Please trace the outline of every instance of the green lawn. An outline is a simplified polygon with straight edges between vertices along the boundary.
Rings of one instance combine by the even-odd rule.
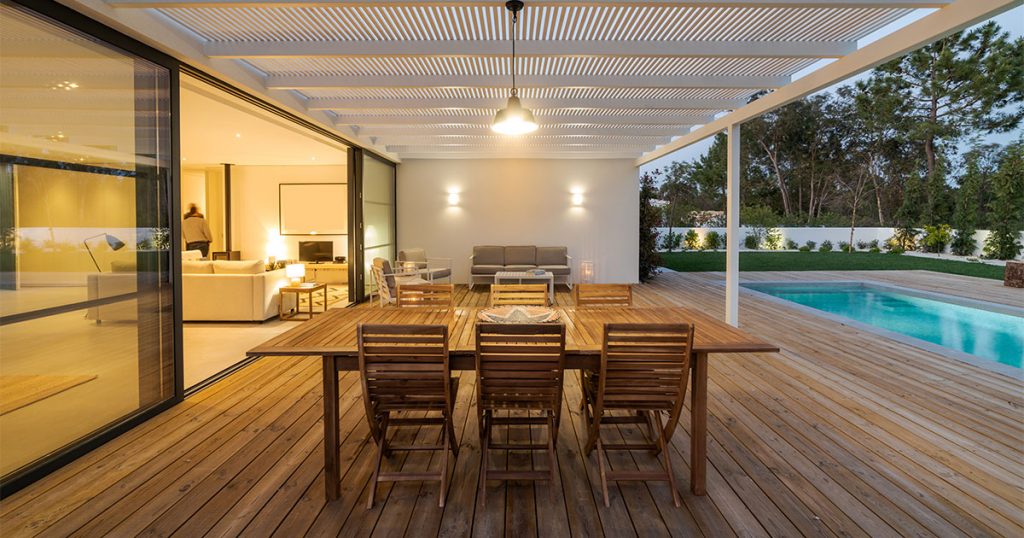
[[[924,270],[1002,280],[1004,275],[1004,268],[1000,266],[912,256],[861,252],[848,253],[838,252],[740,252],[740,271],[808,271],[823,270],[827,271],[842,270]],[[725,271],[726,253],[717,252],[690,252],[662,254],[664,267],[683,272]]]

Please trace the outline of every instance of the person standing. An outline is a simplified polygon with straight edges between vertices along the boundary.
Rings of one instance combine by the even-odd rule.
[[[184,216],[182,231],[187,250],[200,250],[204,258],[208,257],[210,244],[212,241],[212,235],[209,225],[195,203],[189,205],[189,210]]]

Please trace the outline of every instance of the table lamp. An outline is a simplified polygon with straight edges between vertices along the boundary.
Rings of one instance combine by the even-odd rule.
[[[305,275],[305,265],[300,263],[296,264],[290,264],[286,265],[286,275],[291,281],[291,285],[299,285],[302,281]]]
[[[590,260],[583,260],[581,263],[581,282],[586,283],[594,283],[594,262]]]
[[[101,233],[87,238],[83,240],[83,243],[98,272],[102,272],[98,263],[89,246],[88,241],[95,238],[103,237],[110,248],[114,251],[119,250],[125,246],[125,243],[114,236],[106,233]]]

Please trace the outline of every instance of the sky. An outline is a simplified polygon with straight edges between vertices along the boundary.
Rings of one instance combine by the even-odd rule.
[[[692,161],[706,153],[712,144],[714,137],[710,137],[651,162],[641,167],[641,173],[651,170],[666,167],[674,161]],[[935,11],[934,9],[919,9],[859,40],[858,47],[863,47]],[[991,19],[997,22],[1003,30],[1008,32],[1012,39],[1024,36],[1024,7],[1018,7],[1007,11]],[[1022,130],[1017,129],[1011,132],[988,135],[982,140],[987,143],[1005,144],[1021,136]],[[871,74],[870,70],[826,88],[816,93],[832,92],[840,86],[853,84],[854,82],[868,78]],[[820,61],[793,76],[794,81],[834,61],[830,59]]]

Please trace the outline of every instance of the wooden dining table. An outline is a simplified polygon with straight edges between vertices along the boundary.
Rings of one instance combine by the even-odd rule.
[[[334,309],[281,334],[248,351],[247,356],[321,356],[323,364],[325,485],[327,501],[337,500],[341,493],[339,427],[339,371],[358,371],[356,328],[358,324],[446,324],[449,330],[450,369],[455,370],[475,370],[475,324],[480,307],[461,307],[443,310],[412,308],[383,307]],[[599,369],[604,323],[660,323],[679,322],[694,323],[695,330],[691,364],[691,491],[697,495],[706,495],[707,398],[708,354],[759,352],[778,352],[778,348],[724,322],[695,310],[677,307],[620,307],[588,308],[556,307],[561,322],[566,325],[565,368],[570,369]]]

